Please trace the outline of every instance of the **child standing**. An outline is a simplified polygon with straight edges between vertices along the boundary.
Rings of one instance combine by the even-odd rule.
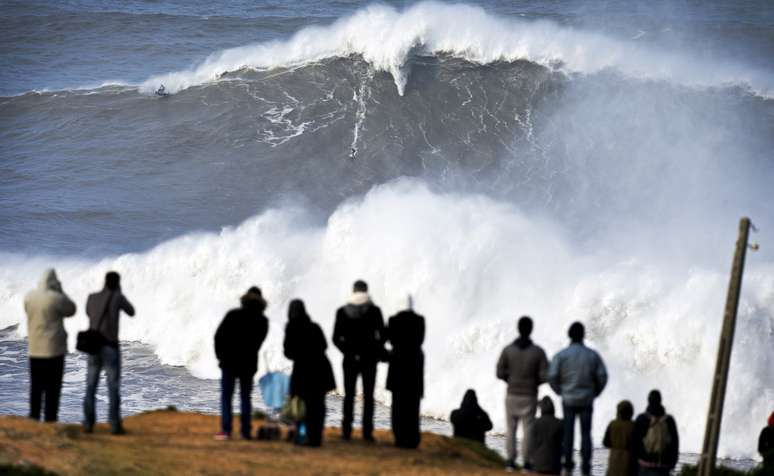
[[[634,411],[632,403],[627,400],[623,400],[617,406],[617,417],[608,426],[604,438],[603,443],[605,447],[610,449],[607,476],[630,476],[636,474],[636,470],[633,440],[634,424],[632,421]]]

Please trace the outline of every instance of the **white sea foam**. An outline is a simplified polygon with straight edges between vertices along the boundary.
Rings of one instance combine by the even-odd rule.
[[[342,204],[324,226],[310,225],[303,211],[294,209],[271,210],[218,233],[198,233],[174,239],[144,253],[123,255],[94,261],[3,255],[0,273],[0,327],[21,323],[19,333],[26,334],[22,302],[24,293],[33,286],[45,267],[55,266],[67,292],[81,305],[76,318],[67,321],[71,349],[76,331],[85,327],[83,307],[87,293],[100,288],[104,271],[114,268],[124,275],[124,291],[137,307],[137,317],[122,319],[121,338],[151,344],[164,364],[185,365],[195,376],[213,378],[219,376],[211,339],[224,311],[237,304],[240,294],[251,284],[261,285],[270,303],[271,330],[264,347],[261,368],[288,369],[281,348],[287,301],[295,297],[304,298],[311,313],[330,337],[335,309],[346,299],[351,282],[358,277],[369,280],[374,298],[388,315],[399,309],[392,303],[409,291],[415,295],[417,310],[427,316],[425,415],[446,416],[469,386],[475,389],[501,431],[504,385],[495,379],[494,366],[501,348],[514,337],[516,317],[530,313],[536,320],[535,339],[552,355],[566,344],[565,330],[573,319],[587,323],[589,344],[601,351],[612,379],[596,406],[594,431],[600,436],[619,399],[629,398],[640,411],[650,388],[661,388],[668,410],[676,416],[681,434],[681,451],[697,451],[700,447],[727,280],[727,264],[690,269],[677,265],[656,264],[647,253],[633,250],[629,256],[591,256],[567,243],[556,224],[525,215],[513,206],[480,196],[434,193],[418,181],[400,180],[374,188],[365,196]],[[721,455],[752,456],[755,448],[755,432],[774,405],[774,263],[754,260],[745,278],[721,442]],[[339,352],[331,347],[329,351],[341,385]],[[380,398],[390,402],[382,384],[386,371],[380,370]]]
[[[624,42],[598,34],[565,27],[546,21],[530,22],[518,19],[504,19],[488,13],[480,7],[458,4],[423,2],[401,11],[385,5],[370,5],[325,27],[314,26],[302,29],[286,41],[273,41],[248,45],[217,52],[190,69],[151,77],[140,86],[141,91],[150,94],[163,83],[171,93],[216,80],[225,72],[247,68],[266,69],[302,64],[336,56],[360,55],[377,70],[391,73],[399,94],[403,94],[409,78],[410,60],[413,53],[447,54],[484,64],[500,61],[526,60],[568,73],[590,74],[609,69],[637,79],[670,81],[689,86],[742,86],[763,97],[770,97],[774,89],[771,74],[738,65],[702,62],[688,53],[682,54],[649,49],[634,41]]]

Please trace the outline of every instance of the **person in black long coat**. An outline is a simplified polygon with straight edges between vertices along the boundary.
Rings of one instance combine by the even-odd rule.
[[[299,298],[290,302],[288,312],[288,322],[286,326],[284,342],[284,355],[294,362],[291,378],[290,389],[290,395],[300,397],[306,405],[306,416],[305,420],[307,440],[307,446],[320,446],[322,442],[324,423],[326,411],[325,400],[326,393],[336,388],[335,380],[330,362],[326,355],[327,343],[324,335],[318,324],[312,322],[305,309],[304,303]]]
[[[391,411],[392,427],[396,446],[404,448],[418,448],[420,441],[420,423],[419,419],[420,401],[423,396],[424,356],[421,348],[425,333],[425,322],[424,317],[413,312],[411,298],[409,297],[406,309],[391,317],[388,322],[386,336],[392,347],[389,357],[389,367],[387,379],[387,389],[392,392],[392,406]]]

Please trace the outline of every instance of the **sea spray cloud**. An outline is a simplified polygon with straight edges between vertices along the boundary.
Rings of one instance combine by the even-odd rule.
[[[774,89],[770,74],[738,65],[718,65],[702,62],[689,55],[653,50],[634,43],[627,43],[595,33],[581,31],[546,21],[531,22],[515,19],[504,19],[488,14],[482,7],[438,2],[422,2],[403,10],[377,4],[366,7],[327,26],[315,26],[304,28],[285,41],[277,40],[238,47],[215,53],[191,69],[151,77],[140,86],[141,92],[152,93],[161,83],[172,93],[194,86],[217,80],[223,73],[246,69],[267,69],[304,64],[335,56],[361,55],[375,70],[391,73],[399,95],[403,95],[409,79],[410,63],[413,54],[446,54],[483,64],[505,61],[525,60],[567,73],[593,74],[610,68],[635,79],[668,81],[691,86],[717,87],[741,85],[764,97],[768,97]]]
[[[501,431],[504,388],[493,376],[498,351],[516,336],[516,317],[529,313],[536,321],[535,338],[551,355],[567,344],[566,328],[574,319],[587,323],[589,344],[601,352],[610,369],[611,381],[596,407],[595,430],[600,433],[620,398],[629,398],[642,410],[648,389],[660,387],[669,411],[676,415],[685,451],[699,450],[727,280],[727,269],[649,266],[647,253],[615,258],[582,254],[564,239],[562,229],[552,222],[524,215],[515,206],[478,195],[438,194],[416,180],[398,180],[372,189],[367,195],[343,203],[323,226],[312,225],[301,209],[273,209],[218,233],[194,233],[166,242],[147,252],[117,256],[94,261],[5,255],[0,275],[0,326],[20,324],[20,335],[26,333],[21,300],[44,266],[56,266],[67,292],[81,304],[88,292],[100,288],[105,270],[116,269],[124,276],[124,290],[137,306],[138,316],[122,321],[122,338],[151,344],[164,364],[185,365],[196,377],[217,378],[218,370],[212,347],[212,335],[226,309],[237,305],[239,295],[248,285],[260,284],[269,301],[270,332],[263,353],[263,364],[275,369],[290,368],[280,350],[288,300],[303,297],[311,314],[330,337],[335,308],[343,302],[354,279],[367,278],[376,302],[383,305],[386,316],[398,311],[389,304],[410,291],[417,297],[418,311],[427,317],[425,414],[446,417],[466,388],[475,388]],[[749,430],[774,403],[774,346],[774,263],[752,263],[746,276],[732,367],[721,454],[751,455],[753,446]],[[67,325],[72,349],[76,331],[86,326],[82,309]],[[340,356],[332,347],[329,352],[338,373]],[[380,397],[388,402],[381,373]]]

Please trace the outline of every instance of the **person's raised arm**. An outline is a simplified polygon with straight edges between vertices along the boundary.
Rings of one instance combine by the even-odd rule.
[[[76,304],[63,292],[62,292],[57,302],[57,310],[60,316],[65,317],[70,317],[74,315],[76,311]]]
[[[123,310],[125,313],[131,317],[135,315],[135,310],[133,306],[123,294],[122,292],[119,296],[119,309]]]

